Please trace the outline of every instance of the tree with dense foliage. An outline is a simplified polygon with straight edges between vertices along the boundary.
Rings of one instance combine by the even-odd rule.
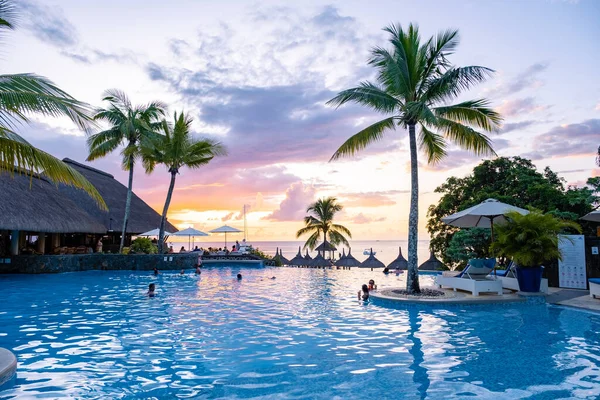
[[[449,244],[447,251],[447,255],[449,259],[463,267],[465,266],[469,259],[476,258],[485,258],[490,257],[491,232],[490,229],[480,228],[469,228],[465,229],[462,229],[454,234]]]
[[[564,180],[549,168],[545,168],[543,172],[539,172],[531,161],[520,157],[500,157],[493,160],[487,160],[476,166],[471,174],[463,178],[453,177],[448,178],[445,183],[436,188],[435,192],[442,195],[437,204],[429,206],[427,228],[431,237],[430,248],[439,255],[447,265],[458,265],[449,256],[448,251],[452,238],[459,229],[442,222],[441,218],[480,203],[490,197],[521,208],[533,207],[563,219],[574,221],[593,210],[592,204],[596,203],[600,178],[590,178],[586,188],[565,187]],[[585,231],[592,232],[592,223],[581,223]]]
[[[489,138],[478,130],[490,132],[497,130],[501,121],[500,115],[491,108],[485,99],[467,100],[454,104],[448,104],[474,85],[485,80],[493,71],[481,66],[455,67],[447,59],[455,50],[459,42],[458,30],[447,30],[422,42],[417,25],[410,24],[407,31],[399,25],[391,25],[383,29],[389,34],[390,50],[379,47],[374,48],[369,62],[377,71],[377,83],[363,82],[357,87],[342,91],[328,103],[338,107],[349,102],[358,103],[388,116],[350,137],[333,155],[332,160],[355,154],[373,142],[382,140],[385,133],[398,127],[408,130],[411,176],[411,194],[409,220],[407,292],[419,293],[417,248],[418,236],[418,174],[417,145],[426,156],[429,163],[435,163],[447,156],[448,140],[478,155],[495,155]]]
[[[191,136],[190,130],[193,119],[184,113],[175,112],[172,124],[163,119],[158,130],[162,134],[149,141],[143,143],[142,151],[143,155],[143,162],[147,173],[152,173],[157,163],[165,166],[170,175],[170,183],[162,214],[159,232],[158,249],[159,253],[163,252],[166,219],[175,185],[177,175],[182,167],[197,169],[207,164],[216,156],[222,156],[227,154],[225,147],[221,143],[208,139],[196,139]]]
[[[334,218],[336,213],[339,213],[343,209],[342,205],[338,203],[336,197],[327,197],[316,201],[307,208],[308,215],[304,218],[305,227],[297,231],[296,236],[298,238],[306,234],[311,234],[303,247],[312,250],[316,247],[322,232],[323,236],[323,241],[327,240],[334,245],[342,244],[349,246],[348,241],[345,236],[352,238],[351,231],[342,225],[333,223]]]
[[[135,164],[142,157],[142,143],[154,139],[159,135],[157,131],[160,124],[160,119],[164,114],[167,106],[157,100],[144,105],[133,106],[126,94],[118,90],[113,89],[105,92],[103,100],[109,103],[107,109],[97,109],[93,120],[106,122],[111,126],[107,129],[89,136],[87,141],[89,149],[88,162],[104,157],[124,144],[125,148],[121,151],[122,157],[122,168],[129,173],[128,186],[119,252],[122,252],[129,218],[132,193],[134,168]]]
[[[106,209],[106,205],[94,186],[78,172],[60,160],[43,151],[36,148],[15,132],[14,128],[23,122],[28,123],[30,114],[37,114],[54,117],[61,116],[68,116],[81,130],[90,130],[91,110],[88,105],[77,100],[59,88],[48,79],[31,73],[24,74],[8,74],[0,75],[0,172],[14,173],[15,169],[29,173],[42,174],[55,183],[60,183],[80,188],[89,194],[98,204],[101,208]],[[15,28],[16,15],[14,1],[0,0],[0,34]]]

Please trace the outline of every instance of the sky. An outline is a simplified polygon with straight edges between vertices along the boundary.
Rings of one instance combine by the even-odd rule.
[[[386,133],[384,139],[352,158],[328,163],[335,150],[350,136],[383,117],[358,105],[346,105],[336,109],[325,104],[340,91],[374,78],[374,70],[366,64],[372,47],[388,45],[382,28],[391,23],[418,23],[424,38],[451,27],[460,31],[461,44],[449,60],[457,66],[482,65],[496,70],[492,78],[462,95],[460,99],[486,97],[505,119],[501,131],[491,136],[497,155],[529,157],[540,170],[549,165],[571,184],[582,186],[588,177],[600,175],[593,158],[600,141],[600,2],[594,0],[462,1],[255,1],[129,0],[18,0],[19,29],[3,38],[0,56],[4,73],[33,72],[47,77],[76,98],[99,108],[104,90],[116,88],[126,92],[136,105],[158,99],[169,104],[169,114],[184,110],[194,118],[193,135],[220,140],[230,153],[197,170],[181,170],[167,218],[181,229],[191,226],[206,231],[225,224],[243,228],[241,209],[246,203],[249,240],[293,240],[309,204],[319,198],[334,195],[345,207],[338,219],[352,231],[354,239],[407,239],[410,183],[407,132],[400,129]],[[34,117],[31,124],[20,127],[18,132],[36,146],[56,156],[84,162],[87,155],[85,135],[66,119]],[[426,209],[440,198],[433,190],[451,176],[465,176],[483,159],[452,146],[446,159],[433,167],[420,155],[419,237],[426,238]],[[162,168],[147,176],[139,167],[135,174],[134,191],[159,212],[163,208],[170,175]],[[127,175],[121,170],[120,155],[116,153],[89,165],[105,170],[126,185]]]

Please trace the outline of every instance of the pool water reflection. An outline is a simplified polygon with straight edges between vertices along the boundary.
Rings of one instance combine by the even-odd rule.
[[[1,276],[0,347],[13,348],[20,362],[15,386],[0,392],[0,398],[190,398],[301,398],[305,399],[398,398],[466,398],[514,399],[597,398],[600,394],[600,315],[543,305],[490,305],[443,308],[412,306],[402,309],[390,309],[356,300],[360,285],[372,277],[380,287],[404,285],[404,276],[384,275],[380,272],[269,268],[259,269],[221,266],[204,269],[200,278],[192,274],[164,273],[157,277],[141,272],[93,272],[29,276]],[[145,294],[151,281],[157,284],[157,296],[149,299]],[[423,285],[431,284],[432,276],[422,276]],[[244,275],[240,282],[235,277],[239,271]]]

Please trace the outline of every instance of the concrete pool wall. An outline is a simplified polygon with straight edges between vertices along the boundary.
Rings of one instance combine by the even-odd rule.
[[[21,255],[8,258],[0,258],[0,273],[21,273],[30,274],[51,273],[70,272],[94,270],[152,270],[156,268],[160,270],[194,269],[198,261],[198,253],[180,253],[160,255],[154,254],[130,254],[126,255],[118,254],[46,255]]]

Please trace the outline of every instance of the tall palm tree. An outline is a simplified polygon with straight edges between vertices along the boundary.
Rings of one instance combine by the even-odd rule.
[[[78,101],[57,87],[49,79],[33,74],[16,74],[0,75],[0,172],[14,173],[15,169],[33,174],[43,174],[54,182],[70,185],[84,190],[96,201],[101,208],[106,209],[106,205],[94,186],[75,170],[51,155],[34,147],[14,131],[15,127],[21,123],[28,123],[30,114],[39,114],[47,116],[67,116],[80,128],[87,131],[91,126],[90,107],[86,104]],[[0,35],[15,28],[14,21],[17,17],[13,1],[0,0]]]
[[[318,200],[309,206],[306,212],[310,214],[304,218],[305,227],[297,231],[296,236],[298,238],[306,234],[311,234],[303,247],[313,250],[316,246],[322,232],[323,240],[326,241],[329,237],[329,242],[335,245],[342,244],[349,246],[348,241],[344,235],[352,238],[351,232],[345,226],[333,223],[334,215],[344,209],[342,205],[338,203],[336,197],[329,197]]]
[[[225,147],[220,143],[209,139],[196,139],[191,136],[190,129],[193,119],[182,112],[180,113],[174,112],[173,124],[163,120],[160,125],[160,135],[149,141],[144,141],[143,145],[144,165],[147,173],[151,173],[157,164],[164,164],[171,176],[170,183],[162,214],[159,235],[159,253],[163,253],[164,236],[167,213],[170,205],[177,175],[182,167],[196,169],[207,164],[216,156],[223,156],[227,154]]]
[[[350,137],[332,156],[332,160],[352,155],[366,147],[371,143],[383,139],[385,133],[398,127],[408,128],[411,174],[411,195],[409,219],[408,269],[407,290],[412,293],[419,293],[417,249],[418,235],[418,177],[417,144],[429,163],[436,163],[447,155],[448,140],[479,155],[495,155],[489,138],[477,130],[496,131],[499,127],[502,117],[489,107],[489,103],[486,99],[467,100],[453,105],[447,104],[462,92],[485,80],[493,71],[482,66],[455,67],[447,60],[459,43],[458,30],[448,30],[422,42],[416,25],[411,24],[406,32],[400,25],[393,24],[383,29],[389,34],[390,50],[379,47],[373,49],[369,62],[377,71],[377,83],[363,82],[358,86],[341,92],[328,103],[338,107],[348,102],[354,102],[371,108],[388,116]],[[420,130],[417,137],[416,130],[418,125]]]
[[[121,151],[122,157],[122,168],[129,172],[128,186],[119,252],[122,252],[129,218],[132,193],[134,168],[135,164],[142,156],[141,142],[152,139],[159,135],[156,131],[160,125],[160,118],[165,115],[166,105],[158,101],[154,101],[144,105],[133,106],[126,94],[116,89],[105,91],[103,100],[109,103],[107,109],[97,109],[93,118],[97,121],[104,121],[111,125],[108,129],[89,136],[88,140],[89,154],[87,160],[91,161],[105,156],[114,151],[122,145],[126,147]]]

